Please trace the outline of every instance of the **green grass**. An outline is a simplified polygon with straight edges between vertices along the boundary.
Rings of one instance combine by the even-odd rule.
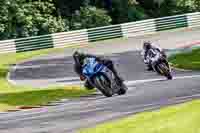
[[[84,133],[200,133],[200,111],[199,113],[200,107],[200,100],[196,100],[188,103],[182,104],[175,106],[165,108],[160,110],[161,111],[146,112],[135,115],[124,119],[103,124],[90,129],[86,129],[79,132]]]
[[[59,49],[47,49],[45,50],[35,51],[23,53],[19,53],[15,54],[16,53],[8,54],[0,54],[0,111],[4,111],[9,109],[13,109],[19,106],[31,106],[44,105],[52,101],[54,101],[63,98],[73,98],[82,96],[87,95],[93,92],[94,91],[89,91],[83,88],[72,86],[61,87],[57,87],[42,89],[28,87],[16,86],[9,83],[6,78],[8,72],[11,65],[12,64],[18,63],[36,56],[47,54],[49,53],[63,51]]]
[[[178,54],[173,56],[169,58],[169,60],[173,65],[175,67],[184,69],[199,70],[200,70],[200,49],[195,49],[190,52],[184,53],[182,53]]]

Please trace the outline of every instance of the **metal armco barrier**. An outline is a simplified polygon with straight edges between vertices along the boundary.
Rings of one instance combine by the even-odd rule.
[[[73,44],[88,43],[88,34],[86,29],[82,30],[75,31],[65,32],[52,34],[53,42],[53,46],[56,48],[60,48],[64,47],[69,44]]]
[[[53,41],[51,35],[44,35],[46,36],[30,37],[31,38],[16,39],[15,42],[16,48],[16,52],[22,52],[35,50],[49,48],[53,48]]]
[[[123,35],[123,37],[127,37],[125,38],[136,36],[148,34],[153,33],[151,34],[156,33],[156,25],[154,19],[149,19],[151,20],[146,20],[134,22],[129,23],[121,24]]]
[[[15,54],[16,50],[15,40],[6,40],[4,41],[0,41],[0,53],[7,53],[14,52]]]
[[[117,38],[123,37],[122,31],[121,29],[121,25],[110,25],[112,26],[101,27],[90,29],[88,29],[88,37],[90,42],[92,42],[102,40]]]
[[[162,18],[155,19],[156,26],[156,30],[159,31],[167,30],[172,29],[186,27],[188,26],[187,17],[186,15],[182,15],[178,16],[174,16],[170,17]]]
[[[196,13],[187,14],[187,17],[188,27],[191,28],[200,26],[200,13],[198,12]]]
[[[102,27],[93,28],[67,32],[64,32],[52,34],[32,37],[17,39],[0,41],[0,53],[19,52],[29,51],[42,49],[49,48],[61,48],[69,45],[86,43],[103,40],[123,37],[127,38],[137,36],[148,34],[154,34],[160,31],[168,30],[173,29],[187,27],[191,28],[200,26],[200,12],[196,12],[194,13],[184,14],[180,15],[151,19],[133,22],[121,24],[119,25],[113,25]]]

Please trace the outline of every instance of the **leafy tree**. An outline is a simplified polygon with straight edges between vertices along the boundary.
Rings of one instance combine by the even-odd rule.
[[[94,0],[90,3],[93,3],[91,4],[97,7],[106,9],[108,12],[109,16],[111,16],[112,20],[112,24],[114,24],[123,23],[128,21],[128,0]]]
[[[16,13],[16,23],[18,28],[17,29],[18,36],[24,36],[41,35],[51,33],[64,31],[68,30],[68,29],[64,20],[59,15],[58,17],[54,16],[55,10],[54,4],[49,2],[46,2],[36,1],[34,2],[21,4],[23,5],[19,8],[18,9]]]
[[[83,7],[88,6],[90,1],[88,0],[54,0],[54,2],[55,6],[61,15],[65,17],[72,17],[72,13],[73,15],[76,10],[80,10],[80,7]]]
[[[194,10],[196,11],[200,11],[200,1],[198,0],[194,0]]]
[[[144,9],[146,14],[148,14],[148,16],[152,17],[152,18],[165,16],[177,14],[178,12],[176,2],[175,0],[137,0],[137,1],[142,8]]]
[[[129,6],[128,9],[128,22],[136,21],[146,19],[150,18],[149,17],[146,13],[145,15],[145,11],[143,10],[144,9],[136,5],[134,6]]]
[[[181,13],[191,12],[200,11],[200,1],[198,0],[178,0],[176,1],[178,8],[179,8]]]
[[[11,24],[10,22],[12,18],[12,15],[7,14],[12,11],[9,5],[10,5],[10,1],[8,0],[0,0],[0,9],[1,7],[0,14],[0,39],[7,39],[8,37],[7,33],[6,32],[12,31],[10,30],[11,28]]]
[[[69,21],[69,28],[72,29],[73,24],[72,20],[73,14],[76,13],[74,12],[78,10],[79,11],[81,7],[87,7],[89,4],[90,0],[54,0],[55,7],[57,8],[57,12],[64,18],[68,19]]]
[[[77,9],[77,12],[74,14],[73,19],[73,29],[91,28],[102,26],[110,25],[112,19],[107,14],[105,10],[90,6],[91,7],[81,7],[79,12]]]
[[[26,37],[36,35],[40,35],[57,32],[64,31],[68,30],[67,23],[59,15],[55,16],[56,10],[51,0],[42,2],[43,1],[36,1],[30,2],[23,0],[14,0],[16,1],[10,0],[1,0],[1,2],[0,6],[2,10],[0,12],[0,35],[1,39],[12,38],[22,37]]]

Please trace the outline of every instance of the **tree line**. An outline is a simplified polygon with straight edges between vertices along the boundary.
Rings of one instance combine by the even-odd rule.
[[[52,33],[74,30],[97,27],[100,26],[107,26],[107,25],[123,23],[146,19],[186,13],[198,11],[200,10],[200,0],[0,0],[0,40],[41,35]]]

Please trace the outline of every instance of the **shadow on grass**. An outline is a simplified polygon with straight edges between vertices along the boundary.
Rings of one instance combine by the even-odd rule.
[[[7,76],[8,70],[6,69],[0,68],[0,78],[5,78]]]
[[[15,93],[11,93],[1,94],[0,99],[0,104],[7,104],[11,106],[28,106],[45,105],[49,103],[49,102],[58,100],[64,98],[77,98],[81,96],[85,96],[90,94],[93,92],[83,89],[76,89],[70,88],[72,89],[60,89],[38,90],[22,92]]]

